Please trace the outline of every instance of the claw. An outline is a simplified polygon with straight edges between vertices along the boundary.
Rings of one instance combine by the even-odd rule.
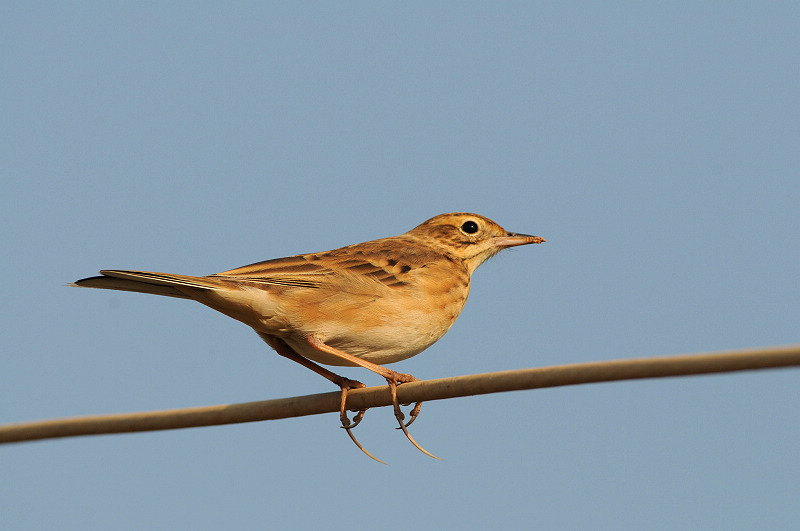
[[[408,427],[415,421],[419,414],[421,409],[422,402],[417,402],[413,408],[410,412],[410,419],[405,425],[406,429]]]
[[[345,429],[347,433],[356,446],[366,455],[377,462],[387,465],[387,464],[374,456],[363,447],[352,432],[352,429],[358,425],[364,417],[366,410],[362,410],[358,412],[351,422],[347,415],[346,408],[346,400],[349,388],[344,386],[341,389],[340,418],[342,425],[341,427]]]
[[[387,465],[387,463],[379,459],[374,456],[364,448],[356,438],[352,432],[352,427],[343,427],[346,431],[351,439],[362,452],[372,459],[382,464]]]
[[[442,460],[438,457],[429,452],[419,445],[410,434],[407,429],[405,423],[404,425],[401,420],[400,427],[407,438],[417,449],[426,455],[437,460]]]
[[[350,424],[346,426],[345,427],[344,422],[342,427],[345,428],[350,428],[350,429],[354,428],[359,425],[359,424],[364,417],[366,410],[360,410],[353,419],[351,424]]]
[[[419,413],[421,407],[421,403],[416,404],[411,413],[411,418],[408,423],[404,423],[404,416],[400,408],[400,405],[397,396],[397,382],[393,379],[387,379],[391,394],[395,415],[399,424],[399,429],[401,429],[407,438],[418,450],[432,458],[439,460],[441,459],[426,450],[417,443],[407,430],[407,426],[411,424],[416,418]]]

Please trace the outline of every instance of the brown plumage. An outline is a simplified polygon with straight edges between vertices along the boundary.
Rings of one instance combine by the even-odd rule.
[[[415,378],[379,366],[405,359],[420,353],[444,335],[461,312],[469,292],[471,274],[485,260],[507,247],[544,242],[542,238],[508,232],[493,221],[475,214],[452,213],[436,216],[402,235],[356,244],[325,252],[298,255],[259,262],[220,273],[201,277],[129,270],[102,270],[101,275],[76,281],[75,286],[140,292],[195,300],[250,326],[280,354],[316,371],[346,390],[364,385],[339,376],[307,360],[329,365],[362,366],[385,377],[392,387]]]

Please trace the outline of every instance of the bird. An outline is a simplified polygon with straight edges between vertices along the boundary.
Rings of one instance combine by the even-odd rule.
[[[395,415],[406,437],[423,453],[436,457],[416,443],[406,428],[418,417],[421,403],[415,404],[406,423],[397,398],[397,385],[418,380],[413,376],[383,367],[419,354],[441,338],[453,324],[463,309],[469,293],[472,273],[485,261],[505,248],[546,242],[542,237],[510,232],[486,217],[472,213],[458,212],[437,215],[403,234],[346,246],[329,251],[301,254],[258,262],[207,276],[193,276],[134,270],[110,269],[99,271],[100,275],[77,280],[72,286],[135,292],[195,300],[249,326],[280,355],[296,362],[328,379],[341,388],[340,419],[354,443],[370,457],[379,461],[362,447],[351,431],[364,417],[363,409],[350,421],[345,410],[348,390],[365,387],[361,382],[340,376],[323,366],[360,366],[385,378],[391,392]]]

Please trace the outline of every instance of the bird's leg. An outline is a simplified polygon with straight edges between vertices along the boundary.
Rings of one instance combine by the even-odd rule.
[[[297,353],[286,343],[282,339],[266,336],[265,341],[280,355],[298,363],[329,380],[341,388],[353,389],[366,387],[366,385],[358,381],[347,378],[336,374]]]
[[[397,396],[397,387],[399,384],[419,381],[415,377],[409,374],[400,373],[365,360],[353,356],[328,345],[313,335],[309,335],[305,339],[312,347],[322,352],[328,353],[353,364],[367,369],[378,374],[386,379],[390,390],[395,414],[401,429],[412,444],[419,450],[432,458],[440,459],[420,446],[413,438],[407,430],[407,426],[415,420],[419,413],[421,407],[421,403],[417,403],[412,410],[410,420],[406,425]]]
[[[340,387],[341,392],[340,418],[342,426],[359,449],[372,459],[381,463],[386,464],[374,456],[364,448],[353,434],[351,430],[359,424],[363,418],[366,410],[359,410],[351,423],[347,415],[346,404],[347,394],[350,389],[362,388],[367,387],[362,383],[336,374],[298,354],[282,339],[259,333],[262,338],[280,355],[298,363],[324,377]]]

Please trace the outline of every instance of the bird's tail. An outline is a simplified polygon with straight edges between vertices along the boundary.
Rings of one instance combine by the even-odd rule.
[[[117,290],[153,294],[172,297],[192,299],[190,292],[195,289],[204,290],[213,290],[222,287],[223,282],[212,278],[128,270],[101,270],[100,275],[79,280],[69,285],[71,286]]]

